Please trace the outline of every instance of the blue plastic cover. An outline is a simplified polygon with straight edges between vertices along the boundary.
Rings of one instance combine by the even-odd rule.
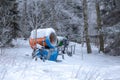
[[[51,54],[49,60],[54,61],[58,60],[57,59],[58,54],[58,50],[56,49],[54,49]]]
[[[44,49],[40,50],[39,48],[36,52],[36,56],[40,58],[41,57],[47,57],[45,58],[51,61],[56,61],[57,59],[58,54],[58,50],[59,49],[55,48],[51,51],[50,50],[50,54],[48,51],[49,50]],[[49,58],[48,56],[49,55]]]

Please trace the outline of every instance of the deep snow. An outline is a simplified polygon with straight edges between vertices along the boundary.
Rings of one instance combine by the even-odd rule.
[[[29,45],[29,41],[27,39],[26,41],[22,39],[18,39],[13,41],[16,46],[13,48],[9,48],[1,49],[0,54],[0,80],[120,80],[120,56],[117,57],[105,55],[103,54],[99,54],[96,47],[94,45],[92,46],[93,52],[92,54],[86,54],[86,48],[81,46],[80,44],[74,43],[71,42],[70,45],[75,44],[76,44],[76,53],[71,57],[65,55],[65,59],[63,61],[61,55],[58,58],[58,60],[62,60],[61,62],[45,61],[44,63],[43,61],[38,59],[36,62],[33,58],[32,60],[31,56],[32,50]]]

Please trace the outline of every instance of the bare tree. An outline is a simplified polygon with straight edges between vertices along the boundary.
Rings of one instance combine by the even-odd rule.
[[[96,0],[96,8],[97,20],[97,27],[99,38],[99,53],[100,51],[104,52],[104,36],[102,30],[101,18],[100,11],[99,1]]]
[[[87,47],[87,53],[91,53],[92,52],[91,48],[90,41],[88,33],[88,20],[87,7],[87,0],[83,0],[83,11],[84,23],[84,33]]]

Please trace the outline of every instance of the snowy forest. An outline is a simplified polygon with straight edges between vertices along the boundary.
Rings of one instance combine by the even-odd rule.
[[[0,80],[120,80],[119,74],[120,74],[119,70],[120,70],[120,56],[120,0],[0,0]],[[60,36],[67,37],[71,44],[76,43],[76,47],[75,52],[77,53],[73,55],[73,58],[70,57],[70,58],[65,55],[65,61],[63,60],[60,64],[58,63],[54,63],[47,61],[46,60],[46,63],[39,62],[41,63],[35,62],[33,61],[31,57],[32,50],[29,45],[29,41],[31,33],[32,30],[39,29],[43,29],[46,28],[53,28],[55,31],[57,36]],[[113,73],[111,72],[116,72],[116,75],[112,75]],[[82,60],[81,61],[80,56],[82,56]],[[113,64],[117,66],[112,67]],[[50,67],[46,66],[50,65]],[[78,66],[81,65],[82,63],[82,66]],[[20,65],[22,64],[23,66]],[[108,71],[107,69],[108,66]],[[48,74],[47,76],[45,75]],[[83,74],[84,76],[81,75]]]
[[[0,46],[2,47],[9,46],[13,46],[11,43],[12,39],[14,39],[20,37],[24,37],[25,39],[29,38],[30,34],[30,33],[35,27],[40,28],[51,27],[55,29],[58,35],[63,36],[68,36],[70,41],[72,41],[80,43],[84,43],[86,42],[88,49],[88,53],[91,53],[90,43],[94,43],[95,44],[100,48],[99,51],[101,51],[105,53],[109,53],[113,55],[120,55],[120,36],[119,38],[120,32],[120,1],[118,0],[87,0],[60,0],[1,0],[0,3]],[[103,46],[106,45],[108,46]]]

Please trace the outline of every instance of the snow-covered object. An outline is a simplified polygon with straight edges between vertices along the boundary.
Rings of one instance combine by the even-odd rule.
[[[51,32],[52,33],[56,34],[54,29],[52,28],[45,28],[43,29],[37,29],[37,38],[42,38],[46,36],[50,36]],[[36,30],[35,30],[31,31],[31,33],[30,38],[35,39],[36,37]]]
[[[39,58],[43,57],[42,58],[43,62],[45,60],[56,61],[58,56],[58,49],[56,48],[52,49],[49,50],[47,49],[42,49],[44,50],[37,49],[35,56]]]
[[[30,45],[33,49],[35,47],[36,43],[40,45],[51,48],[54,48],[55,47],[57,43],[57,39],[55,30],[52,28],[47,28],[43,29],[37,29],[37,35],[36,37],[36,32],[34,29],[31,33],[30,38],[29,42],[30,40]],[[36,41],[37,41],[38,42],[36,42]]]
[[[68,38],[60,36],[57,36],[57,44],[58,46],[62,46],[63,44],[63,40]]]

